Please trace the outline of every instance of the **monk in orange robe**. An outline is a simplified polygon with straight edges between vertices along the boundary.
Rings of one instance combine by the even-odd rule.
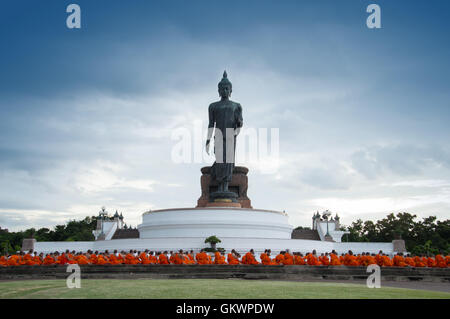
[[[300,253],[295,253],[294,256],[294,264],[297,265],[305,265],[306,263],[303,257]]]
[[[169,262],[168,258],[166,254],[167,254],[167,251],[164,251],[166,252],[160,254],[158,258],[158,262],[159,264],[163,264],[165,265],[169,264]]]
[[[327,266],[331,265],[330,264],[330,261],[328,255],[328,253],[324,255],[322,255],[319,257],[319,261],[320,261],[322,265]]]
[[[274,260],[276,264],[281,264],[279,265],[283,264],[284,258],[284,251],[280,251],[280,252],[275,258],[275,260]]]
[[[60,254],[62,255],[57,255],[55,263],[60,265],[64,265],[68,263],[68,260],[65,254],[65,253]]]
[[[411,267],[415,267],[415,262],[413,258],[409,255],[408,254],[405,258],[405,263],[406,265]]]
[[[191,264],[195,264],[196,262],[194,257],[194,253],[192,249],[188,255],[187,253],[187,256],[191,262]]]
[[[226,264],[225,259],[225,258],[221,253],[217,251],[218,252],[215,252],[214,260],[214,264]]]
[[[393,266],[396,267],[405,267],[406,265],[405,261],[403,256],[399,254],[398,254],[394,256],[393,261]]]
[[[25,265],[35,265],[35,263],[33,259],[33,256],[29,253],[28,253],[23,256],[23,260]]]
[[[446,259],[447,267],[450,267],[450,255],[447,255],[445,259]]]
[[[7,257],[3,255],[4,256],[0,256],[0,266],[4,266],[6,267],[8,265],[8,261]]]
[[[234,252],[232,252],[227,255],[227,261],[229,265],[239,265],[239,259],[232,253]]]
[[[272,260],[269,255],[267,249],[265,252],[260,255],[260,259],[262,264],[265,265],[276,265],[277,263],[273,261]]]
[[[341,265],[339,258],[335,253],[331,253],[330,256],[331,262],[330,260],[330,265],[332,266],[336,266]]]
[[[55,264],[55,260],[52,255],[53,254],[48,254],[44,259],[42,264],[45,265],[50,265]]]
[[[136,257],[135,257],[133,253],[129,252],[131,253],[128,253],[125,257],[125,264],[129,264],[134,265],[139,263],[139,262]]]
[[[425,262],[424,264],[422,260],[419,256],[415,256],[414,259],[415,267],[426,267]]]
[[[250,251],[246,253],[244,257],[242,258],[243,262],[245,259],[245,264],[250,265],[255,265],[259,264],[259,263],[254,256],[254,252],[252,248]]]
[[[427,263],[428,267],[436,267],[436,263],[435,259],[430,256],[430,257],[427,258]]]
[[[197,263],[202,265],[211,264],[210,257],[207,253],[202,250],[196,255],[196,257]]]
[[[139,255],[140,263],[143,264],[151,264],[151,262],[147,255],[147,252],[141,252]]]
[[[294,264],[294,260],[293,255],[292,256],[289,252],[285,252],[283,261],[283,265],[292,265]]]
[[[308,265],[313,266],[317,266],[321,264],[316,256],[311,253],[308,253],[306,257],[306,261]]]
[[[344,265],[349,266],[359,266],[358,259],[357,261],[356,255],[355,257],[351,251],[344,256]]]
[[[81,254],[80,254],[76,256],[75,255],[75,259],[78,265],[85,265],[89,264],[89,260],[88,259],[85,255]]]
[[[446,268],[447,266],[446,261],[443,257],[443,256],[439,254],[435,256],[435,258],[436,266],[440,268]]]
[[[104,256],[101,254],[100,253],[97,257],[97,265],[103,265],[108,264],[110,263],[106,260],[105,256]]]

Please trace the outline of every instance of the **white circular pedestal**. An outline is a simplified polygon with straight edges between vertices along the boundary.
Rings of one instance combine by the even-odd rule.
[[[138,227],[141,239],[152,238],[168,238],[181,237],[190,238],[194,237],[199,238],[205,238],[214,235],[219,237],[238,238],[291,239],[292,227],[288,222],[288,217],[285,213],[274,211],[254,209],[236,208],[208,207],[210,208],[191,208],[169,209],[158,210],[149,212],[143,214],[143,222]]]

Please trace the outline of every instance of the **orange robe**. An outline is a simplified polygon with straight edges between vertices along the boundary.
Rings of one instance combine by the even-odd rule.
[[[8,266],[17,266],[19,265],[20,257],[19,255],[13,255],[9,257],[8,262]]]
[[[148,258],[146,253],[144,252],[142,252],[139,256],[139,258],[141,262],[141,264],[151,264],[151,262],[149,258]]]
[[[445,268],[447,267],[446,260],[442,257],[443,256],[439,254],[435,256],[436,266],[440,268]]]
[[[344,258],[344,265],[349,266],[359,266],[358,260],[357,259],[354,255],[346,254]]]
[[[282,254],[278,254],[275,258],[275,263],[278,264],[283,264],[284,259],[284,255]]]
[[[238,265],[239,263],[239,259],[235,257],[232,253],[229,253],[227,256],[227,260],[229,265]]]
[[[161,264],[167,264],[165,265],[169,264],[169,261],[166,255],[162,254],[160,254],[159,257],[158,263]]]
[[[414,259],[410,257],[406,257],[405,260],[406,265],[413,267],[415,267],[415,263]]]
[[[271,260],[271,259],[266,253],[262,253],[260,256],[261,262],[263,265],[277,265],[277,263]]]
[[[35,265],[35,263],[31,254],[25,254],[23,258],[24,264],[27,265]]]
[[[307,264],[311,266],[316,266],[320,265],[320,263],[316,256],[315,256],[311,253],[306,256],[306,258]]]
[[[100,265],[109,264],[109,263],[103,255],[98,255],[97,260],[97,265]]]
[[[53,257],[49,255],[48,255],[44,258],[43,265],[48,265],[55,264],[55,261]]]
[[[406,264],[403,257],[398,255],[395,255],[393,259],[393,266],[398,267],[405,267],[406,265]]]
[[[92,264],[97,264],[97,256],[95,254],[91,254],[89,259],[89,263]]]
[[[214,264],[226,264],[225,259],[225,257],[219,252],[215,252]]]
[[[331,253],[330,256],[331,260],[330,265],[335,266],[341,265],[341,263],[337,255],[333,253]]]
[[[283,263],[285,265],[292,265],[294,264],[294,260],[293,255],[292,255],[288,253],[287,252],[284,256]]]
[[[418,256],[414,257],[415,268],[416,267],[426,267],[426,265],[419,256]]]
[[[139,262],[136,257],[132,254],[128,253],[125,257],[125,264],[138,264]]]
[[[303,257],[299,255],[295,255],[294,258],[294,264],[297,265],[305,265],[306,263]]]
[[[0,256],[0,266],[6,266],[8,265],[8,261],[6,257],[7,256]]]
[[[88,259],[85,255],[78,255],[80,256],[76,256],[75,259],[78,265],[84,265],[89,264],[89,260]]]
[[[57,258],[55,263],[57,264],[64,265],[69,262],[68,261],[68,260],[65,254],[64,253],[60,255]]]
[[[249,252],[244,255],[245,259],[245,264],[251,265],[255,265],[259,264],[257,260],[255,258],[252,253]],[[244,258],[243,259],[244,261]]]
[[[322,265],[327,266],[331,265],[330,264],[330,262],[328,256],[320,256],[319,259]]]

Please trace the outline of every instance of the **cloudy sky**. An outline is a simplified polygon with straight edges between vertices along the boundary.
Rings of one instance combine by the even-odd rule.
[[[259,0],[233,1],[99,1],[71,0],[36,1],[9,0],[2,2],[0,17],[0,226],[12,230],[47,226],[96,214],[103,205],[111,212],[122,211],[128,223],[134,226],[140,223],[142,213],[149,209],[195,206],[200,193],[200,168],[212,162],[212,157],[201,163],[175,163],[173,131],[182,128],[192,131],[194,122],[206,125],[208,104],[218,99],[217,84],[225,68],[233,85],[232,99],[242,104],[245,128],[279,128],[279,159],[276,169],[266,170],[271,161],[237,163],[250,167],[248,194],[255,208],[286,210],[293,225],[309,226],[313,212],[328,209],[339,214],[343,223],[348,224],[358,218],[376,220],[389,213],[407,211],[422,216],[450,217],[450,46],[448,41],[450,8],[448,1],[375,1],[381,8],[382,29],[368,29],[366,7],[374,1],[267,1]],[[72,2],[81,6],[81,29],[68,29],[66,8]]]

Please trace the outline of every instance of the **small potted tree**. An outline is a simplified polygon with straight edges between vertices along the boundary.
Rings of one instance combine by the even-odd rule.
[[[209,243],[211,245],[211,249],[214,250],[216,250],[216,244],[221,242],[221,240],[217,237],[214,235],[212,236],[211,236],[205,239],[205,243]]]

